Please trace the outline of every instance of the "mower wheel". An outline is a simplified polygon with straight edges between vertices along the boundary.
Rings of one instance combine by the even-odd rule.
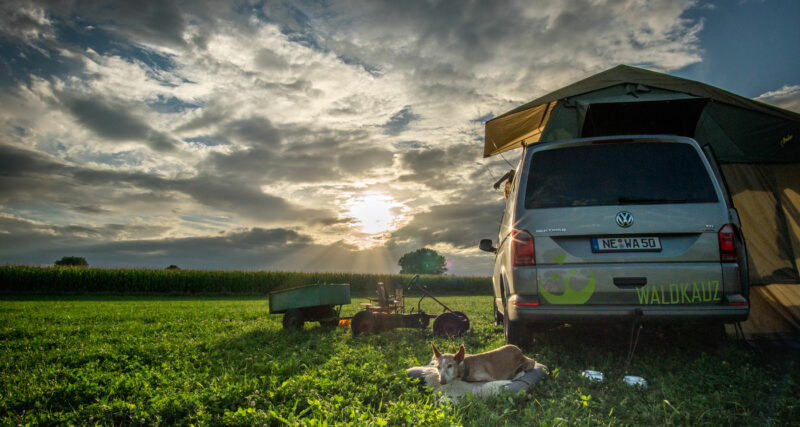
[[[368,311],[360,311],[351,319],[351,330],[354,336],[356,336],[360,334],[367,335],[374,333],[378,330],[377,320],[374,314]]]
[[[460,335],[466,331],[468,326],[459,315],[452,312],[446,312],[436,317],[433,324],[434,335],[451,337]]]
[[[417,321],[417,327],[420,329],[426,329],[430,323],[430,318],[423,312],[422,312],[418,314]]]
[[[466,331],[470,329],[470,323],[469,319],[465,313],[458,311],[454,311],[453,313],[457,315],[461,318],[462,322],[464,325],[464,331]]]
[[[282,324],[284,329],[289,330],[298,330],[303,328],[304,322],[304,316],[301,310],[295,309],[290,309],[285,312],[283,317]]]

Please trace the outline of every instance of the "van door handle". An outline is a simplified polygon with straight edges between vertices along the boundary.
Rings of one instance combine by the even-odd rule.
[[[622,289],[638,288],[643,286],[647,284],[647,277],[614,277],[613,281],[616,286]]]

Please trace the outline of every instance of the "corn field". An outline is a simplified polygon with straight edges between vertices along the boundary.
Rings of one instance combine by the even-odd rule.
[[[346,273],[317,273],[250,271],[159,270],[13,266],[1,266],[0,271],[0,293],[81,293],[188,295],[196,294],[209,295],[265,295],[274,290],[316,283],[350,283],[352,295],[373,295],[377,282],[383,282],[389,290],[404,286],[412,276],[408,275],[385,275]],[[491,279],[487,277],[425,276],[420,276],[420,284],[435,294],[491,294]],[[406,294],[418,293],[413,290]]]

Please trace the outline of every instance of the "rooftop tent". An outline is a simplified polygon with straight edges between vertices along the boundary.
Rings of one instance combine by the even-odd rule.
[[[543,96],[486,122],[484,156],[488,157],[526,144],[584,136],[584,131],[603,131],[592,127],[592,122],[597,123],[596,116],[615,117],[622,123],[603,125],[612,127],[606,130],[630,134],[650,129],[670,134],[691,135],[702,144],[711,144],[721,162],[800,162],[800,141],[793,139],[796,133],[800,139],[800,115],[701,83],[634,67],[620,65]],[[641,130],[638,121],[644,114],[633,116],[629,114],[654,103],[665,105],[652,107],[653,113],[659,109],[670,114],[650,115],[651,127]],[[684,113],[680,105],[704,105],[697,116],[675,117]],[[608,114],[610,109],[618,109],[627,115]],[[674,129],[675,121],[682,121],[681,129]],[[689,132],[673,132],[687,127]]]
[[[710,145],[720,163],[742,221],[742,227],[748,246],[751,282],[754,286],[751,292],[751,319],[742,327],[752,335],[800,331],[800,276],[797,271],[800,260],[800,115],[701,83],[634,67],[620,65],[550,93],[488,121],[485,130],[484,156],[488,157],[520,146],[555,140],[592,136],[638,134],[672,134],[692,137],[702,145]]]

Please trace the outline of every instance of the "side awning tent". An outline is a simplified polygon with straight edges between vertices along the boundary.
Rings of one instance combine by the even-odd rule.
[[[540,142],[591,136],[637,134],[672,134],[692,137],[702,145],[710,145],[720,163],[735,205],[739,212],[748,249],[751,284],[751,316],[742,328],[749,337],[768,336],[798,336],[800,332],[800,204],[800,115],[701,83],[634,67],[620,65],[550,93],[488,121],[485,128],[484,158],[519,147]]]

